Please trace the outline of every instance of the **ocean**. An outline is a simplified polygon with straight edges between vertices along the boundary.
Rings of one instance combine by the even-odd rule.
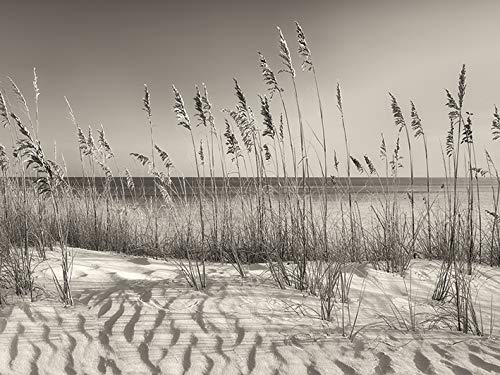
[[[240,178],[234,177],[225,178],[219,177],[198,179],[194,177],[171,177],[170,190],[188,196],[196,195],[200,185],[204,191],[223,195],[226,191],[230,194],[252,193],[258,185],[258,179],[249,177]],[[411,190],[411,181],[409,177],[388,178],[366,177],[351,177],[352,193],[357,195],[368,194],[380,194],[387,192],[405,194]],[[269,177],[262,180],[262,188],[271,189],[277,193],[283,192],[288,188],[295,187],[301,193],[305,184],[306,194],[318,195],[323,193],[325,179],[318,177],[307,178],[304,184],[301,178],[295,179],[290,177],[287,182],[284,178]],[[104,177],[66,177],[68,184],[76,189],[94,186],[99,191],[103,191],[106,181]],[[151,177],[133,177],[133,182],[135,186],[136,195],[151,197],[155,195],[155,179]],[[338,178],[328,178],[326,181],[327,195],[336,196],[346,192],[348,184],[348,179],[344,177]],[[429,179],[429,189],[432,194],[439,193],[448,188],[453,189],[453,180],[439,177]],[[130,196],[135,194],[127,188],[126,177],[114,177],[110,183],[113,192]],[[491,189],[498,184],[495,178],[478,178],[478,182],[480,193],[491,195]],[[427,178],[415,177],[413,188],[415,194],[427,194]],[[460,177],[457,181],[457,190],[465,193],[469,180]],[[476,190],[476,180],[473,181]]]
[[[200,185],[205,197],[211,197],[214,192],[219,196],[228,195],[233,197],[242,194],[252,195],[258,185],[258,180],[254,178],[223,178],[219,177],[198,179],[194,177],[172,177],[168,192],[172,199],[195,199]],[[372,205],[376,204],[389,193],[404,205],[410,206],[411,181],[409,177],[388,178],[368,177],[352,177],[351,181],[353,201],[364,211]],[[155,189],[155,179],[151,177],[134,177],[135,192],[128,189],[126,179],[122,177],[114,177],[110,183],[111,191],[113,195],[127,199],[162,197],[159,189]],[[492,210],[494,203],[492,191],[497,185],[496,179],[482,177],[474,181],[474,200],[476,204],[478,197],[482,208]],[[302,179],[289,178],[287,182],[282,178],[271,177],[262,180],[263,189],[269,190],[273,196],[285,193],[287,189],[293,189],[302,194],[304,190]],[[434,208],[443,204],[446,198],[446,191],[453,192],[453,180],[444,178],[429,178],[430,200]],[[332,202],[347,201],[347,177],[328,178],[326,183],[328,200]],[[71,187],[77,190],[94,186],[98,192],[103,192],[105,185],[106,179],[102,177],[91,178],[69,177],[65,179]],[[315,202],[322,202],[323,196],[324,178],[313,177],[305,180],[305,194]],[[427,196],[427,178],[415,177],[413,186],[414,194],[414,205],[417,209],[425,207]],[[468,180],[460,177],[457,181],[457,190],[460,200],[464,201],[467,195]],[[477,189],[479,186],[479,196]]]

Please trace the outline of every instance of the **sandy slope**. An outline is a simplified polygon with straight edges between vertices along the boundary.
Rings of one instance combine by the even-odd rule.
[[[327,325],[312,316],[318,304],[315,297],[307,297],[294,290],[281,291],[267,281],[262,267],[255,266],[247,279],[241,280],[230,266],[209,266],[210,285],[204,292],[197,292],[187,288],[174,264],[143,258],[128,258],[120,255],[77,250],[73,282],[76,306],[64,309],[50,297],[35,303],[19,302],[0,311],[0,374],[9,374],[250,374],[467,374],[500,373],[500,344],[493,339],[479,338],[443,330],[422,330],[431,324],[426,313],[437,313],[428,303],[432,288],[432,275],[436,270],[436,264],[420,261],[412,266],[412,297],[416,304],[417,322],[421,332],[411,334],[403,330],[389,329],[383,321],[395,322],[394,306],[406,318],[408,309],[407,293],[402,278],[365,267],[356,272],[351,293],[351,316],[355,314],[363,278],[367,277],[366,290],[358,325],[364,328],[352,342],[340,336],[337,323]],[[480,271],[486,275],[481,282],[481,292],[478,297],[485,329],[489,330],[491,297],[500,287],[500,272],[485,268]],[[40,280],[50,286],[49,273],[41,267]],[[500,314],[500,298],[493,297],[493,311]]]

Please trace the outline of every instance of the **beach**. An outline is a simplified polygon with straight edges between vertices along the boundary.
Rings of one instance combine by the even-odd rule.
[[[18,300],[1,310],[0,327],[0,374],[322,374],[487,374],[500,372],[500,345],[496,338],[499,332],[495,320],[500,313],[500,302],[493,298],[500,282],[500,270],[479,266],[477,283],[480,287],[476,301],[481,307],[481,320],[487,335],[480,337],[433,327],[434,320],[446,321],[446,314],[431,302],[434,276],[439,267],[436,262],[417,260],[409,267],[412,280],[410,297],[401,276],[374,270],[368,265],[356,267],[348,304],[352,323],[357,310],[362,289],[364,293],[353,337],[349,338],[351,326],[347,327],[344,338],[339,323],[341,312],[337,306],[332,323],[317,318],[318,298],[293,289],[281,290],[274,286],[264,266],[257,264],[248,266],[248,276],[243,280],[230,265],[211,264],[206,267],[210,282],[202,292],[187,287],[182,274],[173,262],[77,249],[75,254],[72,284],[75,302],[74,306],[65,308],[58,302],[47,267],[39,266],[38,281],[47,289],[36,303]],[[415,329],[406,329],[403,322],[410,325],[409,304],[415,308]],[[489,338],[491,318],[495,325]],[[56,254],[49,254],[55,264]]]

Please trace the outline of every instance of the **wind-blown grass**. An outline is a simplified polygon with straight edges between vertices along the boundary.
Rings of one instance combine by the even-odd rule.
[[[446,90],[450,124],[443,127],[446,149],[443,153],[444,176],[447,182],[438,192],[431,192],[430,162],[423,122],[413,101],[409,102],[409,123],[395,95],[390,94],[390,105],[397,128],[395,145],[388,145],[383,134],[379,152],[382,168],[377,169],[378,162],[366,154],[357,157],[352,155],[340,84],[335,87],[339,120],[334,133],[343,135],[345,153],[340,162],[336,151],[327,149],[327,124],[324,118],[325,111],[311,50],[302,27],[297,22],[296,29],[301,68],[312,77],[318,105],[321,134],[316,139],[321,146],[316,160],[307,139],[305,123],[291,50],[283,32],[279,29],[279,60],[283,68],[275,74],[264,55],[259,52],[259,64],[267,94],[257,96],[261,107],[254,112],[240,82],[234,78],[235,105],[222,110],[223,121],[219,123],[205,85],[194,88],[192,111],[179,90],[173,85],[173,111],[191,146],[196,175],[189,183],[176,168],[174,160],[155,137],[151,94],[146,84],[142,101],[149,133],[150,153],[146,155],[130,150],[130,157],[142,166],[145,174],[153,179],[153,192],[149,194],[141,177],[133,177],[127,169],[121,171],[116,163],[117,158],[103,129],[83,131],[67,99],[68,112],[75,128],[82,174],[81,187],[71,184],[61,163],[46,157],[46,146],[39,141],[38,102],[40,91],[34,71],[35,122],[25,98],[14,81],[10,80],[12,95],[22,106],[19,114],[11,112],[6,95],[0,91],[0,121],[10,130],[13,149],[0,145],[1,194],[0,209],[1,252],[0,263],[0,290],[9,290],[18,295],[32,295],[36,287],[33,277],[34,267],[44,259],[45,250],[57,247],[61,252],[62,281],[54,277],[62,302],[71,304],[71,246],[175,259],[189,285],[200,290],[207,286],[206,261],[231,262],[243,278],[248,263],[265,262],[272,278],[280,288],[294,287],[319,297],[321,319],[331,320],[334,304],[342,304],[342,333],[351,317],[344,307],[348,306],[350,283],[355,265],[366,262],[381,270],[405,275],[413,257],[422,256],[443,261],[433,298],[446,306],[453,306],[458,331],[481,333],[470,289],[476,263],[487,261],[492,267],[500,264],[500,226],[499,219],[500,179],[492,157],[486,152],[486,169],[480,169],[474,146],[473,116],[465,110],[466,78],[465,65],[460,71],[457,96]],[[419,139],[425,153],[426,173],[425,205],[421,208],[416,204],[413,153]],[[379,189],[366,211],[360,208],[361,200],[352,183],[356,172],[371,178]],[[482,210],[479,199],[479,179],[492,176],[493,207]],[[410,171],[408,205],[402,201],[396,190],[402,168]],[[500,140],[500,115],[495,107],[492,125],[493,140]],[[277,78],[290,78],[292,103],[288,103],[284,87]],[[407,152],[405,160],[401,148],[402,131]],[[311,179],[314,170],[321,170],[320,179]],[[459,184],[466,180],[465,194],[460,193]]]

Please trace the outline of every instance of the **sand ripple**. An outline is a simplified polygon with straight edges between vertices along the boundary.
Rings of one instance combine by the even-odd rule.
[[[327,325],[318,320],[297,313],[283,304],[283,300],[313,305],[314,297],[304,297],[294,290],[280,291],[253,273],[243,281],[227,266],[209,266],[210,284],[204,292],[193,291],[184,285],[174,265],[142,258],[132,259],[113,254],[80,251],[75,263],[74,293],[77,302],[74,307],[65,309],[51,299],[33,303],[21,302],[0,311],[0,374],[298,374],[477,374],[500,373],[500,346],[496,341],[445,331],[432,331],[418,335],[397,331],[388,331],[387,327],[375,327],[357,336],[352,342],[340,336],[335,324]],[[368,308],[376,308],[376,290],[368,292]],[[388,277],[381,282],[393,282]],[[397,290],[394,285],[386,290]]]

